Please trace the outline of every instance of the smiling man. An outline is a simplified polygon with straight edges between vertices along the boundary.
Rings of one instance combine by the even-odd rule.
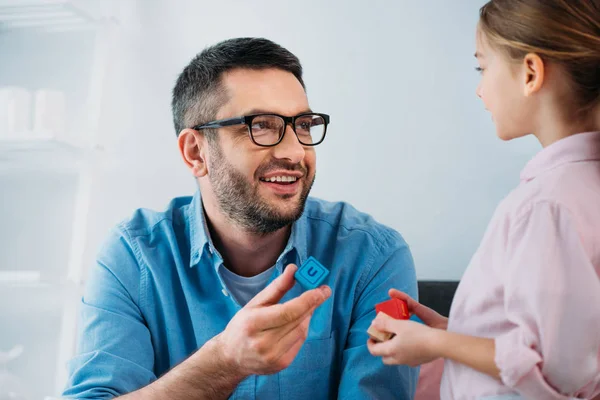
[[[316,172],[315,146],[325,140],[330,116],[310,110],[298,59],[286,49],[266,39],[242,38],[224,41],[199,53],[181,73],[173,91],[173,117],[182,159],[197,181],[200,189],[193,197],[175,198],[164,212],[140,210],[113,230],[92,269],[82,304],[82,320],[78,353],[70,363],[70,378],[64,396],[83,399],[122,398],[131,399],[374,399],[412,399],[419,370],[405,366],[387,367],[368,353],[366,331],[374,316],[374,304],[387,299],[388,288],[396,287],[416,298],[416,278],[410,250],[399,234],[344,203],[332,203],[308,197]],[[306,291],[294,280],[295,270],[312,255],[330,270],[326,286]]]

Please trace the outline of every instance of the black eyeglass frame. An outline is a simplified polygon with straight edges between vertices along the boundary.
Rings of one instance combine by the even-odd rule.
[[[216,129],[224,127],[239,125],[246,124],[251,141],[258,146],[265,147],[272,147],[277,145],[282,141],[286,131],[285,126],[290,125],[300,143],[305,146],[315,146],[323,142],[325,138],[330,120],[330,115],[321,113],[308,112],[293,116],[285,116],[273,113],[263,113],[225,119],[212,121],[204,124],[197,125],[191,128],[195,130],[210,129]],[[261,144],[257,143],[252,134],[252,123],[255,118],[261,116],[275,116],[281,118],[284,122],[284,129],[276,143],[270,144]],[[324,129],[322,137],[318,142],[308,144],[302,142],[296,131],[295,121],[298,119],[310,115],[316,115],[324,119]]]

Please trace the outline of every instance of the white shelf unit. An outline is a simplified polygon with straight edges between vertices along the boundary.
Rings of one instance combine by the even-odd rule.
[[[78,287],[73,284],[56,284],[41,282],[28,284],[22,283],[0,283],[0,313],[3,319],[11,322],[2,326],[2,336],[7,342],[1,351],[7,351],[17,345],[24,345],[25,349],[22,355],[16,360],[9,363],[9,371],[14,375],[19,378],[27,392],[21,394],[28,399],[42,399],[48,394],[58,394],[55,387],[56,381],[54,365],[47,366],[44,360],[56,360],[60,355],[60,343],[63,331],[50,328],[63,318],[65,310],[74,299],[81,295]]]
[[[15,172],[28,170],[33,171],[43,169],[50,169],[56,172],[76,172],[89,161],[99,164],[105,160],[104,150],[99,146],[85,145],[79,145],[56,139],[31,136],[23,138],[12,138],[0,137],[0,171],[5,173],[11,171]]]
[[[0,238],[16,245],[5,248],[0,259],[0,325],[6,325],[0,333],[0,350],[7,350],[19,340],[30,340],[23,355],[34,355],[29,360],[25,358],[15,366],[36,399],[59,395],[67,380],[66,364],[75,351],[79,299],[83,291],[84,253],[91,193],[95,175],[103,165],[102,160],[105,155],[100,143],[99,122],[105,74],[110,57],[111,46],[118,34],[120,12],[126,2],[117,0],[0,0],[0,52],[11,55],[0,67],[0,86],[17,86],[31,90],[48,87],[66,92],[70,124],[65,132],[53,133],[32,131],[15,133],[0,132],[0,186],[4,203],[0,209]],[[44,350],[49,362],[41,369],[33,363]],[[48,323],[58,326],[55,333],[46,329]],[[54,229],[61,230],[61,234],[53,235]]]
[[[39,30],[45,32],[95,30],[109,20],[116,22],[113,12],[114,8],[114,1],[67,0],[0,0],[0,30]]]

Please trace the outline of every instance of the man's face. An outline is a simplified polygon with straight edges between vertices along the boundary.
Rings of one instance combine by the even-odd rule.
[[[301,145],[289,124],[281,142],[273,147],[260,147],[252,142],[246,125],[238,125],[219,129],[217,140],[209,146],[208,179],[220,210],[233,222],[250,231],[263,234],[273,232],[297,220],[302,214],[306,200],[315,178],[316,158],[314,148]],[[218,111],[216,120],[259,113],[274,113],[286,116],[293,116],[310,111],[306,94],[301,84],[291,73],[276,69],[257,70],[237,69],[224,74],[222,82],[230,101]]]

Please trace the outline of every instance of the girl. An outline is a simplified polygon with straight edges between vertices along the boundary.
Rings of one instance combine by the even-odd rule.
[[[457,290],[448,320],[400,292],[392,290],[389,295],[407,300],[409,309],[426,324],[394,320],[380,313],[373,323],[373,328],[395,334],[394,338],[382,343],[368,342],[369,350],[388,364],[418,365],[442,357],[446,359],[441,388],[441,399],[489,399],[493,398],[566,399],[570,398],[587,399],[600,395],[600,0],[492,0],[481,8],[477,34],[477,58],[482,76],[477,93],[493,117],[499,138],[507,141],[533,133],[544,147],[522,171],[520,184],[499,206]]]

